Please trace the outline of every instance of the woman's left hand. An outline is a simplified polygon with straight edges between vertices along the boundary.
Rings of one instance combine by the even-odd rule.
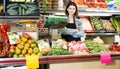
[[[80,31],[77,29],[75,29],[76,34],[78,32]]]

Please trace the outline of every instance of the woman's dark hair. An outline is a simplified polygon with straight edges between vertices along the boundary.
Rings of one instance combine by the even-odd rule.
[[[65,13],[68,17],[69,14],[67,10],[70,5],[71,5],[75,6],[76,10],[74,14],[77,18],[78,16],[78,11],[77,6],[74,2],[70,1],[69,2],[66,7],[65,12]]]

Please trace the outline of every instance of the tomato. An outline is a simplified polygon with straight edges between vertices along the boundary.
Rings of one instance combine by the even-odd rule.
[[[23,33],[23,37],[27,38],[28,40],[30,37],[31,36],[27,33]]]

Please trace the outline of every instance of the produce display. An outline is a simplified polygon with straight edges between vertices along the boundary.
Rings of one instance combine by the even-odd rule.
[[[10,26],[7,24],[1,24],[0,27],[0,57],[7,57],[8,56],[9,44],[9,40],[7,34],[7,33],[10,29]]]
[[[89,53],[96,53],[105,52],[109,52],[109,49],[104,45],[90,40],[88,40],[84,41],[84,42],[89,50]]]
[[[83,54],[89,54],[89,50],[86,46],[86,44],[81,41],[76,41],[78,42],[75,41],[71,41],[73,42],[69,42],[68,45],[69,51],[73,53],[74,54],[79,54],[77,55],[81,54],[85,55]]]
[[[35,40],[34,41],[34,37],[33,39],[28,33],[23,33],[20,37],[20,39],[15,39],[17,42],[18,43],[14,45],[10,45],[10,47],[9,52],[13,54],[12,57],[16,58],[20,57],[18,58],[22,57],[25,57],[27,55],[34,55],[32,54],[37,55],[41,55],[41,52],[40,52],[37,44]]]
[[[118,42],[115,42],[109,46],[109,50],[112,52],[120,52],[120,44],[119,46]]]
[[[108,32],[112,31],[116,31],[115,30],[113,27],[112,23],[110,21],[106,20],[101,20],[102,22],[103,27],[105,31],[110,31]]]
[[[36,15],[39,14],[39,10],[38,5],[37,6],[35,2],[31,3],[9,3],[7,6],[7,12],[11,15],[34,15],[32,14]]]
[[[120,17],[118,16],[113,16],[112,18],[111,16],[111,21],[112,23],[114,28],[118,31],[120,31]]]
[[[96,31],[100,31],[103,30],[103,26],[102,26],[101,22],[98,17],[90,17],[90,20],[92,24]]]
[[[68,48],[65,41],[60,39],[56,41],[52,41],[51,51],[47,54],[49,55],[67,55],[72,54],[68,49]]]

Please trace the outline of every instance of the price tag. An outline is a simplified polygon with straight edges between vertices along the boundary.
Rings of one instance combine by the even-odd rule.
[[[37,55],[26,55],[26,64],[27,68],[39,68],[39,64],[38,57]]]
[[[103,64],[110,63],[112,61],[111,58],[110,53],[108,52],[101,52],[100,54],[101,60],[102,65]]]

